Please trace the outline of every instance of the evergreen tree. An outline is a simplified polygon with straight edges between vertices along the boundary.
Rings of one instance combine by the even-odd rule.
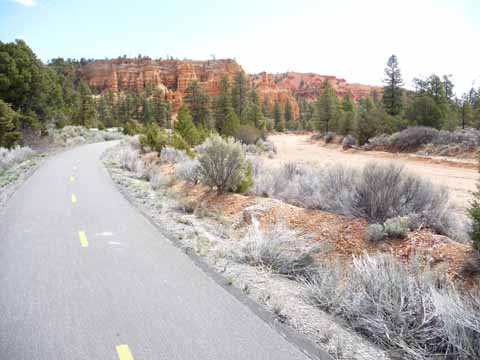
[[[317,130],[321,132],[337,131],[338,123],[340,115],[339,111],[339,107],[335,89],[332,88],[328,81],[325,81],[323,87],[323,91],[321,96],[317,100],[315,106],[315,125]]]
[[[16,129],[15,123],[19,115],[6,103],[0,99],[0,147],[11,148],[20,138],[20,133]]]
[[[442,125],[443,121],[443,114],[440,108],[433,98],[427,94],[423,94],[419,95],[416,95],[411,106],[410,107],[407,112],[409,119],[413,120],[416,125],[421,126],[425,126],[434,127],[440,129]]]
[[[273,110],[274,125],[275,131],[282,132],[285,130],[284,121],[282,110],[279,102],[276,99]]]
[[[149,99],[145,98],[143,102],[142,111],[143,112],[142,119],[144,124],[149,123],[153,121],[154,119],[154,115],[153,110],[151,106],[151,103]]]
[[[167,100],[166,100],[162,91],[156,88],[153,93],[153,107],[154,119],[159,126],[164,127],[169,127],[170,117],[170,105]]]
[[[262,103],[262,112],[265,118],[271,118],[271,116],[270,107],[266,97]]]
[[[288,129],[292,129],[293,124],[292,124],[294,120],[293,116],[292,107],[289,101],[287,100],[284,107],[284,117],[286,126]]]
[[[387,65],[385,69],[385,75],[383,93],[383,105],[387,113],[393,116],[401,113],[403,107],[402,100],[402,89],[401,87],[403,84],[401,73],[396,55],[392,55],[388,60]]]
[[[235,76],[232,88],[232,105],[237,116],[240,117],[242,113],[247,105],[248,93],[248,85],[246,77],[243,71],[241,71]]]
[[[480,253],[480,183],[477,183],[477,190],[474,195],[474,198],[471,204],[471,206],[468,210],[468,214],[472,222],[470,230],[470,237],[472,241],[472,245],[479,255]]]
[[[217,97],[215,101],[214,112],[215,122],[215,126],[217,130],[220,134],[223,134],[227,120],[232,112],[234,112],[232,105],[231,100],[228,89],[228,82],[227,78],[222,78],[220,86],[220,93]]]
[[[193,146],[198,144],[199,140],[199,134],[197,128],[193,122],[192,117],[188,109],[185,105],[182,105],[179,110],[177,117],[177,120],[175,124],[175,129],[180,135],[189,145]]]
[[[355,126],[355,113],[350,111],[347,111],[342,113],[342,115],[339,127],[339,132],[341,135],[345,135],[352,134],[354,130]]]
[[[99,120],[107,127],[111,127],[114,126],[113,121],[112,111],[106,96],[101,96],[97,104],[97,111]]]
[[[357,120],[355,132],[360,145],[362,145],[368,141],[372,137],[376,136],[377,122],[377,109],[372,99],[369,95],[369,97],[365,98],[360,101],[360,106],[358,120]]]
[[[200,86],[197,81],[192,81],[187,88],[185,93],[184,102],[187,106],[192,116],[194,122],[197,127],[202,125],[205,129],[210,127],[210,118],[209,103],[210,101],[208,96],[203,90]]]
[[[355,105],[352,99],[351,93],[349,92],[347,92],[344,97],[341,104],[341,107],[344,112],[354,112],[355,110]]]
[[[77,117],[77,123],[86,127],[92,127],[96,126],[96,113],[95,102],[92,96],[91,91],[88,85],[82,80],[79,85],[80,103],[79,111]]]
[[[240,121],[234,110],[232,108],[227,115],[227,117],[222,133],[224,135],[234,137],[236,136],[240,128]]]

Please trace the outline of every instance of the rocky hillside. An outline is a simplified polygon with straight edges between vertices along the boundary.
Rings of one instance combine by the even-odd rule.
[[[226,76],[230,81],[243,69],[234,59],[207,60],[203,61],[181,60],[153,60],[145,56],[144,58],[121,58],[109,60],[96,60],[85,64],[78,70],[80,76],[93,88],[103,91],[121,92],[127,90],[141,90],[148,84],[161,89],[165,94],[166,99],[170,101],[175,112],[179,108],[188,85],[192,81],[196,80],[205,91],[211,96],[219,95],[221,79]],[[257,90],[262,101],[268,103],[272,109],[274,104],[278,100],[282,106],[288,101],[291,103],[294,116],[297,120],[299,116],[299,109],[296,99],[297,95],[313,101],[320,94],[324,81],[328,81],[337,92],[338,97],[343,97],[348,91],[356,101],[369,94],[371,90],[381,89],[373,86],[358,84],[348,84],[345,79],[311,73],[302,73],[290,72],[278,74],[270,74],[266,72],[249,76],[249,81]]]

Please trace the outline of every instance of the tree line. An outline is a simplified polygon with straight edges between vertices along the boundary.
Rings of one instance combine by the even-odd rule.
[[[452,130],[458,127],[464,128],[469,127],[480,128],[480,89],[476,90],[472,87],[467,93],[458,98],[453,91],[454,86],[449,75],[441,77],[434,74],[426,78],[414,78],[414,91],[405,90],[397,57],[393,54],[388,60],[385,70],[384,86],[382,92],[372,91],[367,97],[354,102],[348,92],[341,100],[329,83],[325,82],[320,96],[313,103],[299,97],[300,119],[298,126],[303,129],[316,130],[323,133],[334,132],[343,135],[350,134],[356,136],[360,144],[367,142],[369,138],[382,134],[390,134],[404,129],[409,126],[427,126],[439,129]]]
[[[412,125],[420,125],[451,130],[458,126],[480,128],[480,90],[473,89],[459,98],[455,97],[450,77],[433,75],[424,79],[415,79],[415,91],[404,90],[397,57],[393,54],[387,62],[383,92],[374,91],[367,97],[355,102],[349,93],[339,99],[334,88],[326,81],[318,98],[312,102],[298,95],[296,99],[300,112],[299,120],[294,118],[292,104],[288,101],[282,104],[277,100],[273,104],[261,99],[255,88],[251,86],[245,73],[240,72],[230,81],[226,78],[221,80],[219,96],[211,98],[195,80],[189,84],[177,117],[182,129],[188,129],[188,139],[202,139],[207,134],[214,131],[224,135],[237,137],[247,143],[254,142],[264,131],[315,130],[323,133],[334,132],[342,135],[353,134],[361,144],[376,135],[398,131]],[[154,124],[162,128],[172,128],[172,108],[162,91],[149,85],[140,91],[127,91],[116,94],[109,92],[101,94],[99,89],[92,88],[78,76],[78,68],[91,60],[56,58],[44,65],[23,40],[17,40],[11,43],[0,42],[0,146],[10,147],[19,142],[23,129],[32,128],[45,132],[48,123],[61,127],[68,125],[82,125],[88,127],[123,127],[128,132],[140,131],[141,126]]]

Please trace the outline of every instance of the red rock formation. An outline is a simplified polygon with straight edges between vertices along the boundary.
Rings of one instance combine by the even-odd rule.
[[[142,58],[132,59],[120,58],[109,60],[98,60],[88,63],[79,69],[79,75],[92,87],[105,91],[111,91],[116,92],[128,90],[138,91],[149,85],[160,89],[165,93],[165,97],[172,103],[174,113],[179,108],[186,90],[190,82],[196,80],[203,89],[211,96],[215,96],[219,94],[221,78],[227,77],[231,81],[239,71],[243,71],[240,65],[231,59],[221,60],[194,61],[184,60],[153,60],[149,58]]]
[[[348,91],[356,102],[357,101],[362,98],[368,96],[372,90],[381,91],[381,87],[353,83],[351,84],[347,83],[345,79],[338,78],[334,76],[311,73],[307,73],[287,72],[288,73],[274,74],[274,80],[279,87],[288,88],[293,93],[301,96],[309,100],[315,100],[322,92],[325,80],[336,90],[338,97],[343,98]]]
[[[269,74],[264,72],[256,75],[251,75],[251,82],[256,89],[262,102],[266,102],[272,111],[274,105],[277,100],[283,108],[286,102],[289,101],[292,107],[292,112],[295,119],[299,119],[299,107],[292,90],[288,87],[277,84],[275,80],[275,75]]]
[[[121,92],[127,90],[143,90],[147,84],[160,89],[164,92],[165,96],[172,104],[172,109],[175,113],[181,105],[186,90],[190,82],[196,80],[203,89],[212,97],[219,95],[221,78],[227,77],[231,82],[236,75],[243,70],[241,66],[231,59],[199,61],[183,60],[155,60],[146,57],[132,59],[122,58],[107,60],[98,60],[88,63],[79,69],[79,75],[92,87],[105,91]],[[299,119],[299,108],[295,96],[301,96],[310,101],[314,100],[321,94],[324,82],[328,81],[336,91],[339,97],[343,97],[348,91],[356,101],[366,96],[373,90],[381,90],[381,88],[362,84],[349,84],[345,80],[331,76],[308,73],[287,72],[279,74],[262,73],[249,76],[249,81],[257,90],[262,101],[266,101],[272,109],[275,101],[279,101],[283,107],[288,100],[292,107],[292,111],[295,119]]]

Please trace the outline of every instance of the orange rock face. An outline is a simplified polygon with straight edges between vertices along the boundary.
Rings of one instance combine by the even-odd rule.
[[[215,96],[219,94],[221,79],[226,77],[231,81],[243,69],[232,59],[218,60],[196,61],[183,60],[153,60],[149,58],[140,58],[134,59],[120,58],[109,60],[98,60],[88,63],[79,69],[79,74],[91,87],[106,91],[119,92],[129,90],[138,91],[144,89],[146,85],[150,85],[163,91],[167,100],[172,103],[173,112],[176,112],[180,106],[186,90],[190,82],[196,80],[203,89],[211,96]]]
[[[368,96],[372,90],[381,91],[381,87],[353,83],[351,84],[344,79],[338,78],[334,76],[311,73],[307,73],[287,72],[273,75],[274,82],[281,88],[287,88],[296,95],[302,96],[308,100],[315,100],[322,92],[324,82],[327,81],[332,88],[336,90],[338,97],[343,98],[345,94],[350,93],[354,100],[357,101],[362,98]]]
[[[227,77],[230,82],[243,69],[235,60],[229,59],[199,61],[185,60],[155,60],[146,57],[134,59],[122,58],[108,60],[98,60],[88,63],[79,69],[79,74],[91,87],[104,91],[120,92],[128,90],[139,91],[150,85],[163,91],[166,99],[171,102],[173,112],[176,112],[181,105],[187,88],[191,81],[198,81],[199,85],[212,97],[217,96],[220,91],[220,85],[222,78]],[[315,100],[322,92],[324,81],[328,81],[336,91],[338,96],[343,97],[348,91],[356,101],[366,96],[373,90],[381,90],[381,88],[362,84],[348,84],[345,79],[311,73],[302,73],[290,72],[278,74],[270,74],[266,72],[249,76],[249,83],[256,88],[262,102],[266,102],[272,110],[276,100],[284,107],[287,100],[291,105],[294,118],[299,119],[299,107],[295,97],[300,96],[310,101]]]

